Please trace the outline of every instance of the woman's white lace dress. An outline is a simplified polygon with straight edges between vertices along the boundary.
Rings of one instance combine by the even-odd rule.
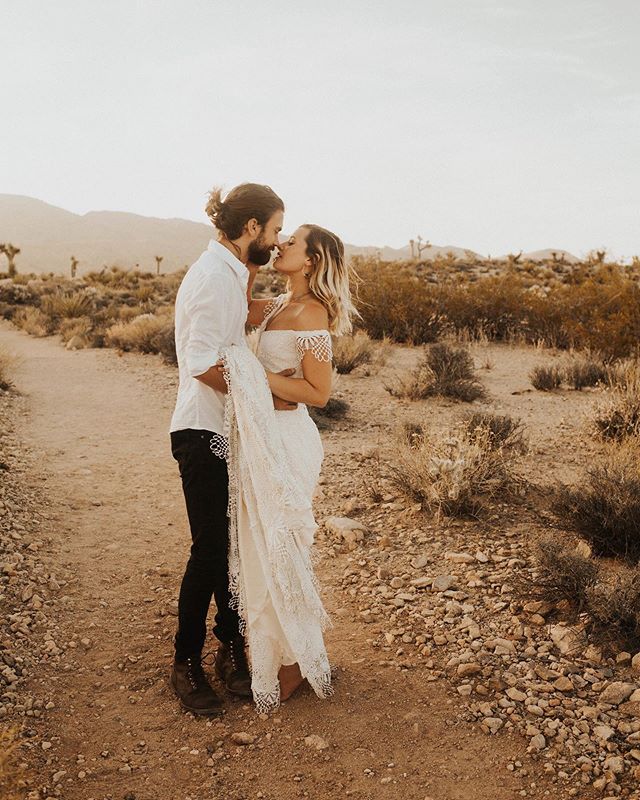
[[[312,565],[311,548],[317,526],[311,509],[324,454],[319,433],[304,404],[291,411],[274,411],[264,372],[257,375],[247,352],[232,348],[227,355],[227,376],[230,386],[228,408],[235,419],[229,424],[230,510],[230,589],[248,645],[255,707],[260,713],[276,709],[280,701],[278,674],[280,666],[298,662],[302,673],[318,696],[327,698],[332,692],[330,667],[322,632],[330,623],[322,603]],[[265,330],[267,324],[282,307],[286,295],[281,295],[270,304],[252,345],[256,356],[266,370],[276,372],[295,367],[295,377],[302,377],[301,361],[307,350],[320,360],[331,361],[331,339],[327,331]]]

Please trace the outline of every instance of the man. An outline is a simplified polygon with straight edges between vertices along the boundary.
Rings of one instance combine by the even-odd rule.
[[[179,466],[192,537],[191,552],[181,584],[178,605],[178,628],[174,638],[175,654],[170,681],[183,707],[197,715],[221,714],[222,700],[207,681],[200,659],[206,636],[206,620],[212,594],[217,607],[213,632],[220,642],[215,661],[216,672],[230,693],[251,698],[251,680],[237,611],[229,607],[228,568],[228,478],[226,462],[212,453],[209,442],[214,434],[223,434],[224,396],[227,390],[222,372],[215,367],[222,347],[242,342],[248,311],[247,298],[255,272],[246,265],[262,266],[268,262],[283,225],[284,203],[268,186],[246,183],[235,188],[222,200],[220,189],[212,191],[206,211],[218,230],[218,237],[189,269],[176,296],[175,331],[179,376],[178,398],[170,426],[172,453]],[[276,408],[292,406],[276,401]]]

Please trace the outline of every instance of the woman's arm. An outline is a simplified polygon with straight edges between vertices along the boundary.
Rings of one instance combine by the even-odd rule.
[[[284,377],[279,374],[267,372],[267,377],[272,394],[276,397],[286,401],[300,403],[318,407],[324,407],[330,398],[332,378],[332,366],[330,361],[326,362],[319,361],[310,349],[303,358],[302,362],[303,378]]]
[[[323,352],[316,347],[312,347],[305,351],[302,361],[303,378],[292,378],[268,372],[267,377],[272,394],[277,397],[290,402],[299,402],[318,407],[324,407],[329,400],[332,382],[332,366],[330,354],[330,347]],[[328,318],[326,310],[318,305],[305,307],[297,317],[296,322],[298,328],[302,331],[326,331],[328,324]],[[322,353],[322,357],[318,358],[317,353]]]

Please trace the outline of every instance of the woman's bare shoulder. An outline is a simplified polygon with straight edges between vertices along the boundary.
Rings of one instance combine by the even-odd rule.
[[[328,329],[328,313],[325,307],[318,301],[313,299],[302,304],[296,315],[296,329],[301,330],[323,330]]]

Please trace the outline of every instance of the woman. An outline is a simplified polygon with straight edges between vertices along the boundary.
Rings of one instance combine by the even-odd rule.
[[[229,425],[231,451],[237,463],[229,465],[235,479],[232,492],[230,551],[230,588],[238,609],[249,646],[254,700],[259,711],[273,710],[306,680],[318,696],[325,697],[332,693],[330,668],[321,632],[328,624],[311,564],[311,547],[317,526],[312,513],[312,500],[324,455],[320,435],[305,405],[325,406],[330,396],[332,377],[331,334],[344,334],[351,330],[350,316],[354,312],[349,289],[349,268],[345,262],[343,244],[334,233],[315,225],[302,225],[279,249],[273,267],[288,278],[288,291],[272,300],[252,299],[249,292],[249,323],[259,327],[255,353],[265,370],[268,383],[264,390],[297,406],[294,410],[276,410],[265,419],[263,389],[244,353],[235,350],[225,361],[233,423]],[[293,370],[291,378],[277,373]]]

